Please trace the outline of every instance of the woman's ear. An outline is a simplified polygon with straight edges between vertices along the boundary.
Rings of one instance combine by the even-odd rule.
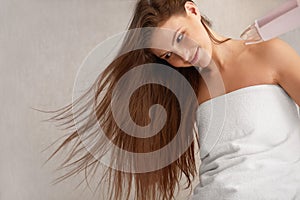
[[[187,1],[184,6],[185,8],[185,9],[187,16],[192,16],[196,17],[195,16],[199,18],[199,20],[201,19],[201,15],[198,8],[193,2],[189,1]]]

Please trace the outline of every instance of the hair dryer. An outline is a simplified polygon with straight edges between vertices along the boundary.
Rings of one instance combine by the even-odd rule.
[[[241,34],[241,38],[246,41],[245,44],[252,44],[257,43],[271,39],[293,30],[300,27],[300,0],[289,0],[289,1],[280,6],[273,10],[263,17],[254,21],[253,25],[248,26],[246,30]]]

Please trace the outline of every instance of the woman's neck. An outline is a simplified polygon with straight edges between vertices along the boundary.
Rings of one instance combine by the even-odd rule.
[[[242,53],[246,48],[246,46],[243,41],[239,40],[231,39],[227,41],[220,44],[216,44],[213,42],[211,42],[212,48],[212,58],[210,64],[206,67],[208,67],[207,71],[212,71],[210,72],[217,70],[222,71],[226,70],[226,68],[230,67],[233,63]],[[211,30],[212,34],[219,40],[222,41],[227,39],[226,37],[219,35]]]

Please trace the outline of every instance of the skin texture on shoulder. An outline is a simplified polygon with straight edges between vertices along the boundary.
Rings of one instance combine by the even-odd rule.
[[[261,43],[258,47],[256,51],[258,57],[262,58],[265,62],[269,64],[273,71],[275,75],[276,83],[280,85],[297,104],[300,105],[300,56],[289,44],[282,40],[278,38],[274,38],[274,39]]]

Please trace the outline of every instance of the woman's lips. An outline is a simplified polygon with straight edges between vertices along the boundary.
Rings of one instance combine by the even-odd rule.
[[[199,55],[198,56],[199,47],[197,47],[195,54],[193,58],[190,62],[191,64],[195,64],[197,62]]]

